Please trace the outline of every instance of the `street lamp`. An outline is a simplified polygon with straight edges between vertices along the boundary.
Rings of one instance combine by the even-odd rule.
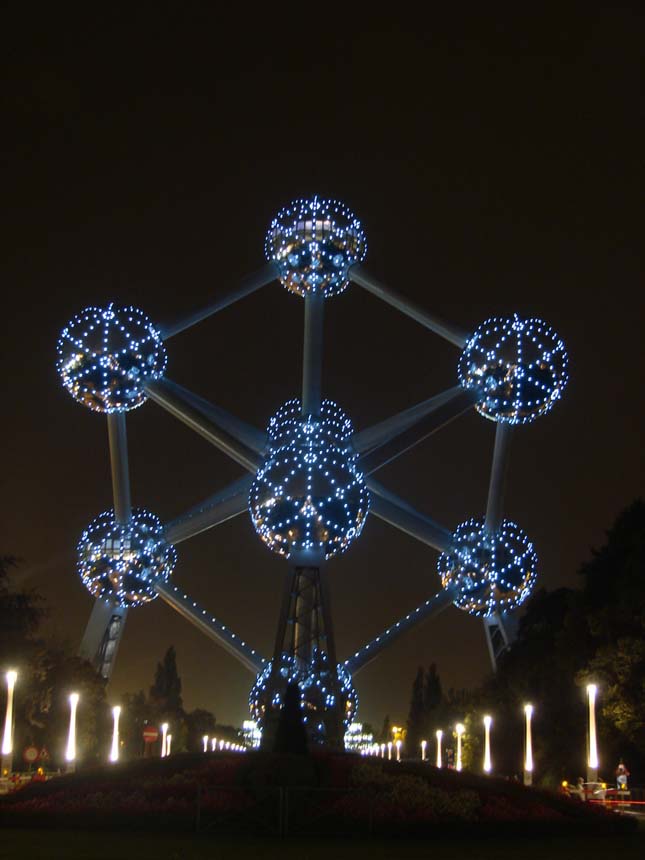
[[[392,743],[390,740],[387,744],[388,756],[388,760],[391,760],[392,754]]]
[[[385,756],[385,743],[381,743],[381,748],[380,746],[381,752],[381,758],[384,758]]]
[[[112,710],[113,720],[113,730],[111,750],[110,752],[109,761],[113,763],[118,761],[119,755],[119,721],[121,710],[120,706],[114,706]]]
[[[17,678],[17,673],[14,669],[6,672],[7,694],[7,700],[4,729],[2,748],[2,775],[6,771],[11,772],[13,760],[13,705],[14,689]]]
[[[483,769],[485,773],[490,773],[492,769],[490,747],[490,729],[492,722],[492,717],[489,715],[485,715],[483,719],[485,730],[485,745]]]
[[[596,730],[595,707],[597,688],[596,684],[588,684],[587,687],[589,714],[589,749],[587,773],[587,782],[596,782],[598,778],[598,770],[599,764],[598,759]]]
[[[524,774],[524,785],[530,786],[532,782],[533,760],[532,749],[531,720],[533,712],[533,708],[532,704],[526,704],[524,708],[526,724]]]
[[[465,727],[462,723],[458,723],[455,728],[457,736],[457,755],[456,770],[461,772],[462,768],[462,737],[465,731]]]
[[[161,757],[167,757],[167,745],[168,722],[161,724],[162,736]]]
[[[171,751],[172,734],[168,734],[166,740],[166,756],[169,756]]]
[[[436,754],[436,767],[440,769],[442,766],[442,737],[443,733],[441,729],[436,731],[436,747],[437,745]]]
[[[65,757],[67,764],[67,770],[71,772],[75,770],[76,748],[76,714],[79,697],[79,693],[71,693],[69,696],[70,710],[70,716],[67,745],[66,750]]]
[[[203,738],[203,750],[205,754],[208,750],[209,735],[204,735]]]
[[[401,758],[400,759],[400,754],[402,742],[400,739],[397,739],[395,743],[396,749],[396,758],[397,762],[400,762]]]
[[[421,744],[421,755],[422,761],[426,761],[426,755],[427,741],[422,739]]]

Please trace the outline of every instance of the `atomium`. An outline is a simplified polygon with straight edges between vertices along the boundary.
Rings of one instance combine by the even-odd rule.
[[[285,653],[281,655],[279,668],[274,672],[274,660],[270,661],[257,677],[249,695],[249,707],[254,720],[261,726],[266,725],[268,712],[280,710],[285,689],[288,683],[297,683],[301,692],[301,706],[303,713],[303,720],[313,740],[323,742],[329,717],[340,710],[346,728],[354,721],[358,707],[358,697],[350,676],[342,664],[338,664],[333,672],[326,652],[316,649],[310,661],[306,666],[292,655]]]
[[[517,525],[505,519],[499,528],[489,532],[485,527],[483,519],[468,519],[455,530],[450,550],[441,554],[438,560],[437,567],[444,588],[457,586],[456,606],[474,615],[487,617],[499,612],[504,612],[518,608],[531,593],[536,580],[537,556],[532,544],[525,533]]]
[[[252,521],[259,536],[272,551],[288,557],[296,550],[322,550],[327,559],[345,550],[362,531],[369,509],[369,494],[362,474],[356,466],[357,457],[349,442],[353,430],[351,421],[333,401],[323,399],[319,416],[302,416],[301,400],[295,399],[286,403],[271,420],[268,428],[270,444],[269,455],[258,471],[250,491],[249,508]]]
[[[548,412],[561,396],[568,379],[567,371],[568,359],[563,342],[554,330],[541,320],[534,318],[523,320],[516,314],[511,318],[494,317],[481,324],[469,339],[461,355],[458,368],[460,383],[466,389],[475,391],[478,397],[476,408],[486,418],[511,424],[527,423]]]
[[[78,545],[78,571],[83,582],[93,596],[109,600],[122,607],[131,607],[152,601],[157,596],[155,585],[169,580],[176,562],[176,549],[166,541],[162,524],[156,515],[144,509],[134,509],[126,524],[116,523],[112,509],[103,513],[93,520],[83,533]]]
[[[106,413],[123,412],[136,408],[146,401],[143,383],[162,377],[168,357],[159,332],[143,311],[133,307],[120,307],[110,304],[105,308],[89,307],[73,318],[62,332],[57,344],[57,369],[64,386],[75,400],[95,411]]]
[[[363,260],[366,253],[366,239],[359,220],[341,202],[314,197],[308,200],[296,200],[281,210],[272,221],[265,240],[265,252],[267,259],[276,262],[281,283],[289,290],[303,297],[308,294],[319,293],[328,298],[341,292],[348,286],[348,269],[354,264]]]
[[[336,745],[343,743],[340,728],[356,719],[357,699],[351,679],[400,635],[454,602],[459,608],[483,617],[492,665],[512,642],[512,626],[505,616],[528,598],[536,578],[536,553],[526,535],[510,521],[501,521],[511,425],[527,423],[548,412],[567,385],[567,355],[562,340],[544,321],[513,316],[487,319],[472,335],[407,300],[362,269],[367,243],[360,221],[340,202],[315,197],[292,202],[275,216],[265,237],[266,265],[229,294],[210,297],[208,305],[159,331],[142,311],[131,307],[89,307],[70,322],[59,338],[57,368],[64,385],[76,401],[107,416],[115,513],[108,511],[93,521],[80,540],[78,569],[85,585],[97,599],[80,651],[109,679],[125,615],[115,621],[115,610],[148,602],[158,596],[234,655],[256,680],[250,695],[251,709],[270,745],[287,684],[299,684],[303,716],[311,739]],[[304,300],[302,396],[285,404],[270,421],[267,435],[226,410],[166,378],[166,340],[208,318],[277,279]],[[351,281],[459,349],[458,386],[412,405],[355,434],[350,418],[330,400],[321,401],[323,361],[324,300],[343,291]],[[369,512],[440,553],[441,589],[338,664],[328,596],[329,573],[324,561],[346,550],[361,533]],[[188,595],[166,585],[177,559],[173,543],[182,542],[248,511],[258,535],[270,550],[288,559],[277,636],[269,661]],[[137,508],[125,522],[131,502],[125,413],[149,398],[248,471],[163,527],[155,516]],[[497,423],[485,519],[464,522],[453,534],[374,478],[376,472],[475,405],[481,415]],[[394,575],[403,577],[408,567],[404,559]]]

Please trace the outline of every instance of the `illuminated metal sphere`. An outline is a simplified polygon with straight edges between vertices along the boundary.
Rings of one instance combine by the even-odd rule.
[[[141,405],[146,399],[143,384],[163,376],[167,361],[166,351],[159,331],[142,311],[133,307],[118,307],[111,304],[105,308],[89,307],[73,318],[61,333],[57,345],[57,370],[65,387],[75,400],[95,411],[105,413],[128,411]]]
[[[111,600],[122,607],[132,607],[151,601],[157,597],[154,585],[168,581],[176,563],[176,550],[165,538],[163,526],[157,516],[143,509],[134,509],[127,524],[118,524],[114,518],[114,510],[106,511],[93,520],[83,533],[78,545],[78,570],[83,582],[93,596]]]
[[[289,290],[301,296],[314,293],[321,293],[327,298],[342,292],[348,285],[348,270],[354,264],[363,260],[366,253],[366,238],[360,222],[351,211],[338,201],[315,197],[307,200],[296,200],[280,211],[271,223],[265,239],[266,258],[277,263],[281,283]]]
[[[286,403],[271,420],[268,430],[270,447],[268,457],[258,471],[250,491],[249,508],[253,524],[259,536],[273,552],[289,557],[294,550],[322,550],[327,558],[346,550],[352,541],[360,535],[369,509],[369,494],[362,474],[356,467],[357,456],[351,446],[350,440],[353,430],[351,421],[333,401],[323,400],[319,416],[302,417],[300,400],[295,399]]]
[[[249,707],[253,718],[263,729],[269,710],[280,710],[287,683],[297,683],[300,688],[304,722],[310,736],[315,742],[324,742],[328,717],[333,721],[338,712],[343,715],[343,723],[346,728],[355,720],[358,708],[358,697],[349,674],[343,664],[338,664],[335,672],[330,665],[326,652],[315,650],[310,664],[303,668],[301,661],[297,661],[293,655],[282,654],[279,670],[273,673],[273,660],[269,662],[257,677],[249,696]]]
[[[532,544],[525,533],[514,523],[505,519],[499,529],[493,532],[486,531],[483,519],[470,519],[458,526],[454,534],[451,548],[439,557],[438,570],[444,588],[450,585],[456,585],[459,593],[454,601],[456,606],[478,616],[488,616],[494,613],[512,610],[520,606],[530,594],[536,581],[537,556]]]
[[[458,370],[461,385],[466,389],[475,391],[478,397],[477,410],[486,418],[511,424],[527,423],[548,412],[561,396],[568,380],[568,357],[563,341],[553,329],[541,320],[534,318],[523,320],[516,314],[510,318],[492,317],[478,327],[467,343],[460,358]]]

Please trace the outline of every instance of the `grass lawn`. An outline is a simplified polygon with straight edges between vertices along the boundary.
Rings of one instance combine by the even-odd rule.
[[[254,860],[273,858],[280,860],[341,860],[465,860],[518,860],[570,860],[575,857],[620,857],[635,858],[645,853],[645,832],[642,827],[638,833],[616,836],[528,838],[469,840],[362,840],[245,839],[227,837],[220,840],[214,835],[194,836],[111,833],[94,833],[79,831],[18,830],[4,829],[0,835],[0,858],[28,858],[34,860],[128,860]]]

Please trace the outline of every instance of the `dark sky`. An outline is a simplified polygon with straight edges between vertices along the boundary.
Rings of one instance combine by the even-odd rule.
[[[105,418],[83,409],[60,387],[54,367],[56,338],[67,320],[87,304],[135,303],[161,324],[222,296],[263,262],[263,236],[273,213],[294,197],[316,193],[343,199],[363,221],[369,241],[366,267],[376,276],[438,315],[470,331],[491,314],[539,315],[555,327],[569,347],[571,380],[562,402],[547,416],[515,433],[505,511],[532,537],[540,558],[540,584],[549,588],[576,583],[576,570],[620,510],[643,491],[643,297],[639,255],[642,195],[639,64],[644,32],[642,16],[619,4],[570,6],[564,15],[434,17],[404,29],[376,20],[355,25],[339,16],[335,30],[268,28],[223,20],[207,3],[89,5],[90,19],[34,7],[6,15],[2,28],[2,196],[5,210],[2,259],[3,433],[1,551],[22,557],[23,581],[43,592],[52,610],[49,630],[77,647],[93,603],[75,574],[75,545],[85,524],[112,504]],[[168,376],[261,427],[285,399],[299,394],[303,303],[276,283],[169,342]],[[458,351],[355,286],[327,303],[323,393],[339,402],[360,428],[455,384]],[[436,553],[371,517],[360,540],[328,569],[339,656],[343,657],[437,590]],[[246,515],[181,545],[174,580],[265,654],[272,649],[285,565],[263,548]],[[241,722],[252,677],[159,600],[130,614],[108,696],[147,687],[166,647],[176,645],[186,707],[207,706],[223,721]],[[133,501],[169,520],[238,476],[241,469],[150,402],[128,416]],[[473,412],[379,473],[381,481],[450,528],[484,510],[495,426]],[[437,662],[445,686],[474,686],[489,669],[482,623],[453,609],[407,635],[357,677],[363,720],[405,719],[416,665]]]

